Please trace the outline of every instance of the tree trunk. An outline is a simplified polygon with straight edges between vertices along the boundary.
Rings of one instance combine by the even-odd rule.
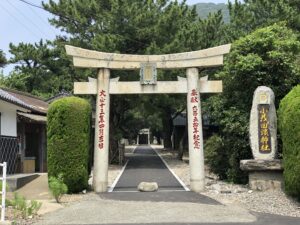
[[[178,152],[177,159],[182,160],[183,155],[186,148],[184,147],[186,147],[186,143],[185,143],[187,139],[188,135],[188,128],[187,123],[185,127],[184,133],[180,141],[179,148]]]
[[[173,121],[171,115],[168,115],[168,118],[163,120],[164,129],[163,133],[164,143],[164,148],[169,149],[173,148],[172,147],[172,143],[171,138],[173,130]]]
[[[109,132],[109,163],[114,163],[112,164],[119,163],[119,151],[118,144],[119,140],[117,136],[116,137],[117,130],[116,128],[120,126],[118,118],[118,112],[113,110],[110,111]],[[116,98],[111,98],[111,108],[115,108],[114,105]]]
[[[112,123],[110,125],[110,130],[109,134],[110,132],[109,143],[109,163],[119,163],[118,160],[118,154],[119,156],[118,150],[119,152],[118,145],[118,140],[114,137],[113,133],[114,135],[114,127]]]

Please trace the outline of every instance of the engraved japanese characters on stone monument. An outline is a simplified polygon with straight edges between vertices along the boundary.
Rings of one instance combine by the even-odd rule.
[[[275,97],[273,92],[269,87],[261,86],[255,90],[253,100],[250,118],[250,143],[254,159],[240,160],[240,169],[249,173],[249,185],[250,189],[263,191],[266,190],[281,190],[283,181],[282,172],[283,168],[281,159],[274,159],[277,155],[277,121],[275,105],[274,106]]]
[[[253,155],[255,159],[263,159],[270,160],[275,158],[277,153],[277,122],[276,111],[274,103],[275,99],[274,92],[269,88],[265,86],[259,86],[254,93],[250,118],[250,143]]]
[[[269,125],[269,105],[267,104],[259,104],[258,107],[258,132],[259,148],[259,152],[263,154],[271,153],[271,141]]]

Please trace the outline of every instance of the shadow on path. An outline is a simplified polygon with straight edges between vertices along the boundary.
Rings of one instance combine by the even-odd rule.
[[[103,193],[99,194],[102,199],[116,200],[123,201],[140,201],[161,202],[186,202],[203,204],[216,205],[221,205],[221,203],[220,203],[215,200],[203,195],[189,191],[171,191],[167,192],[121,192]]]

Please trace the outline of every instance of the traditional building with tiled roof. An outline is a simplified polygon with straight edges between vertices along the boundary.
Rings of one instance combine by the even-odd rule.
[[[46,158],[47,154],[46,151],[46,116],[48,108],[48,103],[45,101],[35,96],[22,92],[5,88],[0,88],[0,162],[4,161],[8,162],[8,174],[19,173],[45,172],[47,167]]]

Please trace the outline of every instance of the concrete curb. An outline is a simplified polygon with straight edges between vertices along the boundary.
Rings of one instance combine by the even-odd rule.
[[[34,180],[40,176],[41,175],[35,174],[14,174],[16,175],[11,175],[7,176],[7,178],[8,190],[12,192],[17,190]]]

